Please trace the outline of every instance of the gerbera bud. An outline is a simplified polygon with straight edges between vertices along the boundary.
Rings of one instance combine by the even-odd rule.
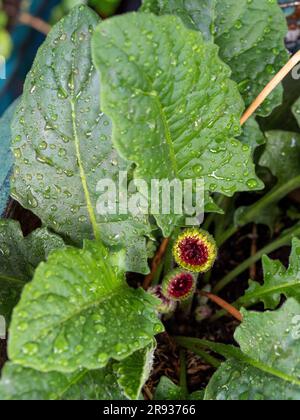
[[[163,293],[161,285],[157,285],[157,286],[149,288],[148,293],[160,300],[160,304],[158,305],[157,310],[160,314],[165,315],[172,314],[176,309],[176,302],[166,297]]]
[[[195,276],[191,273],[184,271],[180,269],[177,269],[168,274],[165,278],[162,285],[162,289],[165,296],[170,299],[174,300],[183,301],[187,299],[194,294],[196,286],[196,280]]]
[[[192,229],[187,229],[179,236],[174,245],[173,251],[176,262],[182,267],[190,271],[199,273],[208,271],[214,264],[217,254],[217,246],[212,236],[204,230],[194,228]]]

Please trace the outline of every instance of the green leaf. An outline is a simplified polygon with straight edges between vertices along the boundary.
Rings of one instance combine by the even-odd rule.
[[[98,12],[102,15],[107,17],[113,15],[116,11],[118,7],[120,4],[121,0],[90,0],[89,3],[91,6],[95,7]]]
[[[56,372],[43,373],[32,369],[23,367],[12,363],[7,363],[3,369],[0,384],[0,400],[125,400],[126,398],[123,394],[118,385],[111,366],[95,371],[89,371],[85,370],[67,374]]]
[[[216,13],[213,9],[213,0],[186,1],[184,0],[143,0],[143,4],[139,10],[143,12],[150,12],[158,15],[165,14],[174,14],[180,17],[181,19],[188,28],[199,30],[203,35],[206,40],[210,40],[212,37],[211,33],[212,29],[211,26],[213,22],[213,13]]]
[[[290,257],[289,267],[287,271],[280,261],[275,261],[270,259],[266,256],[263,257],[264,284],[262,285],[254,281],[250,281],[249,288],[241,299],[239,299],[239,303],[243,304],[248,303],[254,304],[262,300],[266,309],[275,309],[279,304],[281,300],[281,294],[288,298],[293,296],[300,304],[300,239],[294,238],[292,242],[292,249]]]
[[[174,401],[179,400],[203,400],[203,391],[197,391],[187,396],[183,391],[181,387],[175,384],[167,377],[163,376],[160,380],[155,392],[154,400],[159,400],[163,401],[172,400]]]
[[[154,351],[157,343],[152,343],[144,349],[137,351],[127,358],[119,362],[114,365],[114,371],[117,377],[118,384],[128,398],[132,400],[138,400],[140,397],[142,389],[146,382],[149,378],[153,365],[154,357]]]
[[[300,97],[294,104],[292,107],[292,111],[299,125],[300,128]]]
[[[144,179],[149,183],[154,179],[180,180],[204,178],[206,190],[231,196],[237,191],[258,189],[262,187],[261,181],[256,177],[249,147],[242,144],[233,137],[239,134],[240,128],[239,120],[243,109],[243,105],[235,83],[231,82],[229,68],[218,58],[217,47],[204,42],[200,33],[187,29],[176,16],[157,16],[144,13],[131,13],[102,22],[94,34],[92,43],[94,62],[100,72],[102,81],[101,99],[103,111],[113,119],[113,142],[121,155],[136,164],[135,177]],[[177,219],[175,214],[169,216],[155,215],[165,235],[169,235]]]
[[[175,384],[168,378],[164,376],[162,377],[161,377],[160,381],[156,389],[154,397],[154,400],[162,400],[160,401],[167,400],[179,400],[183,399],[182,391],[181,387]]]
[[[118,183],[120,171],[127,171],[129,164],[119,157],[111,144],[111,122],[100,110],[99,96],[95,94],[100,88],[98,75],[92,64],[90,45],[93,29],[99,22],[98,16],[88,7],[82,5],[73,9],[69,15],[58,23],[52,30],[37,54],[33,67],[26,80],[23,97],[13,124],[13,148],[16,161],[12,192],[14,198],[41,218],[44,224],[59,233],[70,238],[77,244],[81,244],[83,239],[101,238],[107,245],[126,247],[129,253],[136,253],[138,257],[133,264],[130,255],[127,261],[127,270],[148,273],[145,236],[150,234],[150,226],[147,217],[131,217],[127,215],[101,215],[96,211],[97,205],[102,199],[96,188],[100,180],[108,179]]]
[[[163,327],[155,312],[156,300],[141,289],[135,290],[127,286],[124,275],[120,270],[123,254],[112,254],[99,242],[86,241],[82,250],[69,247],[51,254],[47,263],[41,264],[36,271],[33,281],[25,287],[20,302],[13,313],[8,349],[10,358],[13,362],[45,372],[53,370],[63,372],[72,372],[79,368],[96,369],[106,366],[110,359],[122,360],[138,350],[152,343],[154,335],[163,331]]]
[[[254,223],[258,225],[261,224],[266,225],[269,229],[273,236],[275,225],[279,218],[280,214],[280,210],[278,206],[274,203],[261,209],[257,212],[251,214],[251,217],[248,216],[248,212],[251,208],[251,206],[245,206],[239,207],[236,211],[234,215],[234,222],[235,226],[242,226],[248,223]],[[274,201],[279,201],[278,199]]]
[[[300,400],[300,343],[299,324],[300,304],[293,299],[289,299],[281,309],[275,312],[256,313],[243,310],[244,321],[236,331],[235,338],[240,345],[241,351],[228,345],[224,355],[230,358],[219,369],[211,380],[207,388],[205,398],[207,400]]]
[[[46,260],[50,252],[56,249],[65,247],[63,240],[56,235],[51,233],[46,229],[38,229],[24,239],[19,223],[12,220],[0,220],[0,315],[4,316],[8,323],[12,310],[17,303],[24,285],[31,280],[35,269],[39,263]]]
[[[180,17],[187,27],[202,32],[206,39],[212,41],[220,47],[220,57],[232,68],[232,78],[239,84],[239,88],[247,105],[249,106],[275,74],[285,63],[288,59],[288,55],[284,45],[284,38],[287,32],[287,27],[284,15],[278,6],[276,0],[238,0],[191,0],[144,0],[144,10],[159,14],[174,14]],[[282,86],[273,92],[258,111],[258,115],[265,116],[270,114],[272,110],[282,102]]]
[[[300,175],[300,134],[297,133],[274,130],[265,133],[267,140],[266,148],[260,159],[259,163],[261,166],[269,168],[273,175],[277,178],[278,184],[282,184]]]

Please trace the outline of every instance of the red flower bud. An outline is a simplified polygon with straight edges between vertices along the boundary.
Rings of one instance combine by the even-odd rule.
[[[208,271],[214,264],[217,254],[217,246],[212,236],[204,230],[194,228],[192,229],[187,229],[179,236],[174,245],[173,251],[176,262],[182,267],[190,271],[199,273]]]
[[[178,269],[173,271],[165,277],[162,285],[162,289],[167,298],[174,300],[182,301],[187,299],[194,294],[196,286],[196,280],[195,276],[191,273]]]

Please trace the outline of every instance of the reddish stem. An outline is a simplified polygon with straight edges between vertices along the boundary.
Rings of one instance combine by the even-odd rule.
[[[145,277],[143,285],[143,288],[146,290],[150,287],[156,272],[167,250],[170,239],[171,238],[164,238],[159,249],[154,258],[152,262],[151,273]]]
[[[239,311],[227,302],[215,295],[207,292],[201,291],[200,294],[208,298],[215,303],[225,310],[230,314],[236,319],[240,322],[244,321],[243,320],[243,317],[240,311]]]

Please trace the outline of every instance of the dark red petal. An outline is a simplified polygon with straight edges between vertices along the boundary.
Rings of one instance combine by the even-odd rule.
[[[168,290],[169,295],[175,299],[179,299],[183,297],[188,295],[194,288],[195,281],[194,276],[188,273],[180,273],[175,276],[170,282]]]
[[[179,245],[180,257],[184,263],[189,264],[193,266],[202,266],[208,261],[209,257],[209,252],[207,247],[205,243],[198,239],[193,237],[185,237]]]

